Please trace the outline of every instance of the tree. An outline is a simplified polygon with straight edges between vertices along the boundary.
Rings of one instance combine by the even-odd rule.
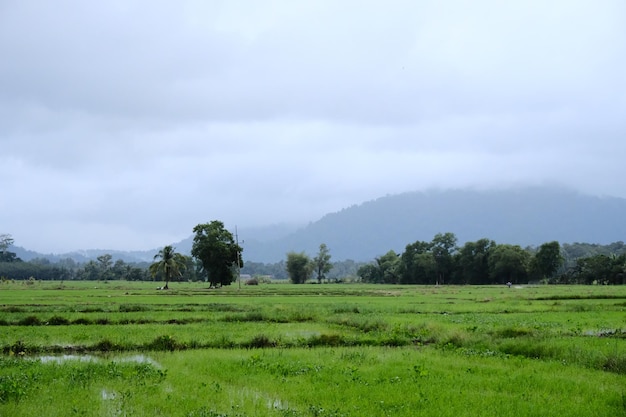
[[[15,253],[8,251],[8,248],[14,244],[14,240],[10,234],[0,234],[0,262],[21,262],[21,259],[17,257]]]
[[[532,263],[532,268],[539,278],[545,278],[549,279],[553,277],[564,262],[564,257],[562,256],[559,242],[553,241],[554,242],[545,243],[541,245],[535,254]]]
[[[371,272],[370,282],[378,283],[395,284],[399,283],[399,271],[400,259],[398,255],[395,251],[391,250],[386,253],[386,254],[376,258],[375,259],[376,264]],[[364,272],[368,272],[365,269]]]
[[[319,248],[319,252],[313,260],[313,261],[317,275],[318,284],[322,282],[322,280],[326,278],[326,274],[331,270],[333,266],[330,262],[331,256],[327,247],[326,244],[322,243]]]
[[[0,234],[0,252],[5,252],[9,247],[13,245],[14,241],[14,240],[10,234]]]
[[[111,268],[113,264],[112,259],[112,254],[104,254],[97,257],[97,259],[100,271],[100,279],[105,280],[112,279],[112,273]]]
[[[431,243],[423,241],[417,241],[406,246],[404,251],[401,256],[398,267],[398,273],[400,277],[400,282],[404,284],[426,284],[431,278],[427,275],[431,272],[427,264],[429,263],[424,255],[432,257],[431,250]]]
[[[177,278],[181,276],[183,271],[186,267],[186,257],[179,253],[175,252],[175,248],[169,244],[159,251],[154,257],[155,262],[149,266],[149,271],[153,278],[160,275],[165,282],[163,289],[169,289],[168,284],[173,278]]]
[[[432,251],[436,266],[437,276],[437,284],[443,284],[452,273],[453,269],[453,255],[456,250],[457,237],[452,233],[448,232],[443,234],[439,233],[435,235],[432,241]]]
[[[479,284],[485,284],[489,282],[489,255],[491,248],[495,247],[496,243],[492,240],[484,238],[474,242],[466,242],[455,255],[457,267],[457,283],[474,285]]]
[[[516,282],[527,277],[530,254],[518,245],[501,244],[495,246],[490,250],[489,259],[490,278],[495,282],[503,284],[506,282]]]
[[[289,252],[287,255],[286,268],[291,281],[295,284],[301,284],[306,282],[311,276],[314,266],[308,255],[303,252],[298,253],[294,252]]]
[[[191,253],[193,257],[199,260],[205,273],[206,273],[211,287],[215,287],[225,285],[229,285],[236,279],[234,268],[243,266],[243,261],[241,257],[242,248],[236,243],[232,234],[224,228],[224,224],[220,221],[215,220],[208,223],[196,225],[193,230],[195,234]]]
[[[366,264],[359,267],[357,271],[357,275],[361,280],[362,282],[369,283],[378,283],[382,281],[379,278],[379,270],[376,265],[369,263],[371,264]]]
[[[579,259],[575,269],[575,273],[578,283],[587,284],[599,283],[600,284],[623,284],[626,271],[626,254],[618,255],[613,254],[609,256],[601,254]]]

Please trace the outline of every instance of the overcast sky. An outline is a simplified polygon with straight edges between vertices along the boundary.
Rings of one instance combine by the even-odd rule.
[[[557,183],[590,194],[626,197],[626,2],[622,0],[537,0],[277,1],[164,1],[0,0],[0,233],[11,233],[16,245],[47,253],[81,249],[152,249],[188,237],[196,224],[219,219],[230,228],[315,221],[325,214],[388,194],[437,188],[485,188]]]

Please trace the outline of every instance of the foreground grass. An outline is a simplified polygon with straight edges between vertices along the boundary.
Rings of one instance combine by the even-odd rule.
[[[15,416],[39,415],[290,416],[441,416],[626,415],[626,287],[438,287],[354,285],[278,285],[210,290],[201,284],[173,284],[171,291],[156,291],[154,283],[38,283],[0,283],[0,402],[0,415]]]
[[[11,395],[0,407],[2,415],[20,416],[117,415],[152,416],[365,416],[522,416],[545,415],[574,416],[617,416],[626,414],[626,402],[623,377],[612,373],[572,368],[557,362],[545,362],[516,357],[489,356],[426,348],[379,348],[367,347],[276,350],[207,350],[150,354],[150,360],[137,363],[105,358],[93,362],[69,361],[60,364],[8,359],[2,361],[4,394]],[[20,391],[5,390],[11,379],[19,379]]]

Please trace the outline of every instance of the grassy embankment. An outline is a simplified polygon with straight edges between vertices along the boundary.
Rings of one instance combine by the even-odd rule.
[[[326,416],[437,416],[626,415],[626,287],[431,287],[352,285],[279,285],[209,290],[202,284],[174,283],[171,291],[156,291],[154,283],[34,283],[0,283],[0,415],[23,416],[37,415]]]

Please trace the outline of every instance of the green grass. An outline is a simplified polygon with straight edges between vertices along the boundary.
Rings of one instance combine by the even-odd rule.
[[[156,291],[156,283],[4,282],[0,287],[0,416],[58,415],[219,416],[597,416],[626,416],[626,287],[547,286],[514,288],[490,287],[440,287],[351,285],[270,285],[212,290],[199,283],[172,283],[170,291]]]

